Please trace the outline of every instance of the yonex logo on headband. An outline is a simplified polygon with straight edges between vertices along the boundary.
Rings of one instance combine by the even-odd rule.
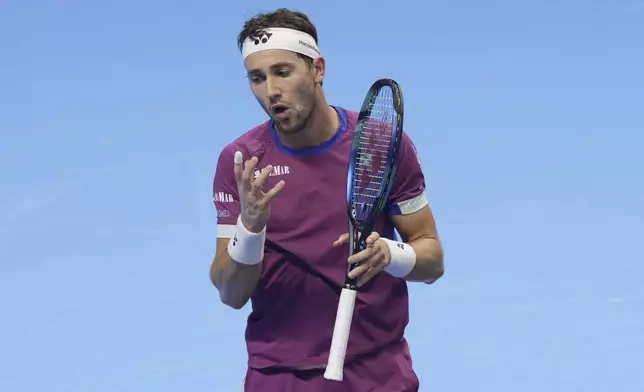
[[[263,33],[259,38],[255,38],[254,40],[254,44],[257,45],[259,45],[261,41],[261,43],[267,43],[270,38],[273,34],[271,33]]]
[[[310,35],[301,31],[287,28],[268,28],[263,31],[256,37],[247,37],[242,46],[242,54],[244,59],[254,53],[266,50],[277,49],[286,50],[302,54],[312,58],[316,58],[322,56],[314,38]]]

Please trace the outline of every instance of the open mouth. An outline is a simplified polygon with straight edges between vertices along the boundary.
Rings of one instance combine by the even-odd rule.
[[[271,109],[274,115],[281,118],[282,117],[286,116],[288,113],[288,107],[285,105],[280,104],[276,104],[271,107]]]

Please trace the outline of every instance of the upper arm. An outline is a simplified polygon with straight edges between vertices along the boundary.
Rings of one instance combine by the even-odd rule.
[[[216,170],[213,182],[212,195],[214,205],[217,212],[217,236],[215,256],[210,268],[210,275],[212,282],[216,285],[215,276],[219,258],[227,249],[228,243],[234,234],[234,230],[240,211],[240,206],[236,181],[234,174],[234,152],[229,144],[222,151],[219,156],[217,163]]]
[[[426,189],[425,178],[414,146],[411,140],[407,135],[403,135],[402,144],[399,157],[399,166],[390,197],[388,203],[388,211],[391,221],[404,242],[418,244],[415,248],[419,255],[428,260],[440,260],[440,263],[429,263],[425,266],[431,266],[433,278],[424,282],[431,285],[442,273],[442,249],[437,231],[434,217],[426,197]],[[428,272],[424,271],[418,276],[426,276]],[[423,239],[428,241],[414,241]]]
[[[222,150],[218,159],[216,170],[213,182],[213,202],[217,212],[217,248],[216,252],[217,258],[226,248],[229,240],[234,234],[235,229],[240,212],[240,205],[237,185],[234,173],[234,150],[233,146],[229,145]]]
[[[407,134],[403,133],[398,160],[399,164],[387,205],[387,211],[393,224],[404,241],[408,242],[421,237],[430,237],[438,239],[435,221],[426,197],[426,186],[425,177],[413,142]]]

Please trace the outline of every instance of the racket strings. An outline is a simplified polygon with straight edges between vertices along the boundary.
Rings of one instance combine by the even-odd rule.
[[[372,98],[367,110],[369,114],[356,129],[359,134],[354,164],[353,191],[353,207],[355,216],[358,221],[365,221],[373,209],[384,185],[385,175],[388,164],[388,156],[392,142],[392,131],[395,127],[396,116],[393,104],[392,89],[388,87],[383,87]]]

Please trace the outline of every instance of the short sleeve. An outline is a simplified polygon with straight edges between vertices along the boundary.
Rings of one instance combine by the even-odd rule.
[[[213,183],[213,200],[217,213],[217,238],[233,238],[238,217],[240,213],[240,205],[236,181],[234,173],[234,152],[232,146],[228,146],[222,150],[219,156]]]
[[[387,205],[387,210],[389,215],[405,215],[413,213],[423,208],[428,204],[425,193],[426,186],[425,179],[417,153],[417,151],[410,137],[405,133],[403,133],[399,155],[399,162],[394,182]]]

